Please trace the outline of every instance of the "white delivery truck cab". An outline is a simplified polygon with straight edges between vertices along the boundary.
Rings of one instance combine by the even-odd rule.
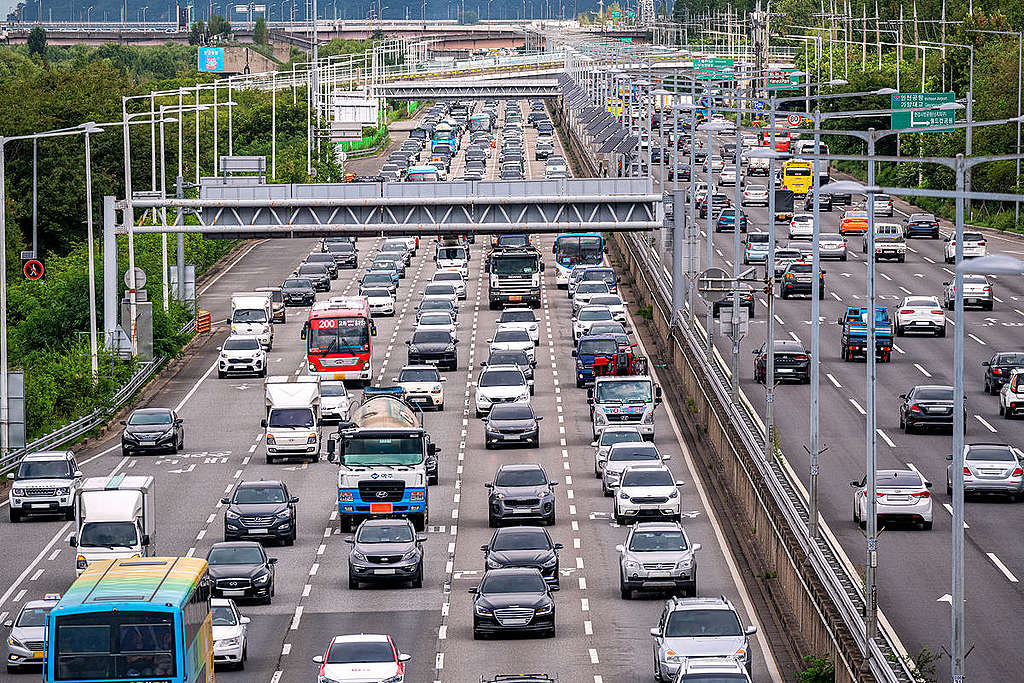
[[[435,259],[436,269],[451,269],[459,271],[467,280],[469,276],[469,252],[467,246],[459,244],[455,245],[447,245],[439,244],[436,249]]]
[[[587,401],[590,406],[594,439],[599,439],[607,426],[631,426],[636,427],[644,439],[653,441],[655,433],[655,409],[662,401],[662,389],[648,376],[604,376],[596,377],[594,386],[587,390]]]
[[[266,459],[268,464],[272,464],[278,457],[305,457],[311,462],[317,462],[320,456],[321,426],[321,407],[320,378],[316,376],[272,376],[265,380],[265,400],[267,413],[261,424],[266,430],[265,437]]]
[[[92,477],[84,479],[75,504],[75,532],[69,539],[69,545],[76,551],[76,570],[79,575],[93,562],[111,559],[151,556],[156,555],[155,512],[155,479],[151,476],[130,476],[122,474],[106,477]]]
[[[251,292],[249,293],[233,293],[231,297],[231,317],[226,321],[230,326],[230,334],[235,335],[243,335],[256,336],[261,344],[268,350],[272,348],[274,336],[273,320],[273,305],[271,292]]]

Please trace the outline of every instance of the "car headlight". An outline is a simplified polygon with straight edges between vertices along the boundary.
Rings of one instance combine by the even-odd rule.
[[[225,513],[225,518],[235,520],[240,518],[239,514],[233,511],[229,510],[228,509]]]
[[[602,413],[595,413],[594,418],[594,423],[599,425],[607,424],[607,417]]]
[[[276,440],[274,436],[269,434],[266,437],[266,443],[269,445],[276,445]]]
[[[23,643],[15,637],[10,636],[7,641],[10,646],[25,649],[27,649]]]
[[[747,657],[747,651],[746,647],[742,647],[737,649],[733,656],[737,659],[742,660],[740,661],[745,661]]]
[[[640,563],[634,560],[627,560],[624,564],[624,568],[628,571],[640,571]]]
[[[686,657],[685,655],[676,653],[672,650],[666,650],[665,655],[665,661],[675,663],[680,663],[684,661]]]
[[[358,550],[352,550],[352,557],[357,560],[362,561],[367,561],[366,555],[362,552]]]
[[[528,391],[525,393],[520,395],[516,400],[520,402],[529,401],[529,395]]]
[[[15,496],[24,496],[25,494],[25,489],[19,488],[14,488],[11,493]]]
[[[307,437],[307,444],[315,444],[317,441],[317,436],[316,434],[312,434]]]
[[[619,497],[622,500],[630,501],[630,496],[626,493],[624,492],[620,492]]]
[[[554,607],[553,603],[549,603],[538,608],[535,613],[537,615],[547,615],[552,613]]]
[[[240,642],[240,637],[235,637],[224,639],[217,641],[217,644],[223,647],[233,647],[237,646]]]
[[[577,359],[576,364],[577,369],[584,369],[584,364],[582,360]]]
[[[252,582],[256,585],[264,585],[268,583],[270,578],[269,572],[256,576]]]
[[[354,498],[353,497],[353,493],[349,491],[343,491],[339,493],[339,502],[353,502]]]
[[[549,559],[544,562],[542,566],[547,567],[549,567],[554,566],[557,562],[557,556],[552,555]]]
[[[437,385],[432,388],[431,393],[436,394],[440,394],[443,388],[439,385]]]
[[[486,566],[490,569],[501,568],[503,567],[502,563],[501,563],[496,560],[492,558],[488,557],[486,561]]]
[[[685,558],[687,559],[680,560],[677,564],[677,569],[690,569],[693,565],[693,558]]]
[[[654,424],[654,415],[653,411],[646,413],[642,419],[642,424]]]
[[[399,683],[403,680],[403,676],[399,674],[395,674],[397,675],[390,677],[383,680],[382,683]]]
[[[446,351],[451,352],[455,351],[455,347],[456,348],[454,344],[451,344],[446,347]]]
[[[678,498],[678,490],[674,490],[669,494],[669,498],[672,499]]]
[[[478,400],[483,403],[490,403],[492,402],[491,398],[485,395],[478,395]]]
[[[364,362],[361,369],[364,371],[368,371],[370,368],[370,362],[369,360],[365,362]]]
[[[275,514],[278,519],[288,519],[291,515],[290,510],[286,509]]]
[[[475,605],[475,613],[479,616],[492,616],[492,610],[488,608],[484,607],[480,605]]]
[[[416,549],[407,550],[403,555],[401,559],[404,561],[410,560],[415,558],[417,554]]]
[[[410,492],[410,501],[421,501],[425,500],[425,492],[422,490],[414,490]]]

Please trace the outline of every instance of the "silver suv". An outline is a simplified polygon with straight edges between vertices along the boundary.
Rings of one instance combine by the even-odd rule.
[[[613,488],[619,485],[623,471],[629,466],[637,464],[658,465],[671,458],[668,454],[662,455],[655,443],[644,441],[639,442],[626,442],[614,444],[610,447],[605,460],[602,475],[602,492],[607,497],[613,496]]]
[[[683,663],[689,658],[710,657],[727,657],[738,660],[750,674],[751,664],[749,636],[756,632],[756,626],[742,627],[737,611],[723,594],[717,598],[672,598],[666,602],[657,627],[652,629],[655,677],[658,682],[675,681]]]
[[[10,522],[19,522],[27,514],[63,514],[67,520],[74,519],[74,500],[83,479],[72,451],[45,451],[28,454],[21,461],[16,471],[7,475],[12,487],[9,492]]]
[[[634,590],[668,590],[695,597],[697,586],[697,567],[695,553],[701,549],[701,544],[691,544],[680,524],[669,522],[643,522],[635,525],[627,533],[626,543],[615,546],[620,555],[620,594],[623,599],[631,599]]]

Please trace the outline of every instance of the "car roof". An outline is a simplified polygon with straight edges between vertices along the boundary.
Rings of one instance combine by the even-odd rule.
[[[27,460],[34,461],[40,461],[63,460],[70,459],[74,457],[73,451],[40,451],[25,455],[22,459],[23,462]]]
[[[219,541],[221,542],[216,542],[211,546],[210,550],[227,547],[231,548],[238,547],[254,547],[262,549],[263,547],[261,543],[257,541]]]
[[[522,372],[518,365],[510,364],[499,364],[497,365],[488,365],[483,368],[483,372],[496,371],[511,371]]]
[[[169,413],[173,411],[169,408],[138,408],[140,409],[133,410],[131,414],[154,414]]]
[[[406,518],[371,518],[363,521],[359,524],[359,528],[366,527],[385,527],[398,525],[405,526],[411,526],[411,522]]]
[[[538,470],[543,471],[544,469],[539,463],[505,463],[498,466],[498,471],[529,471]]]
[[[717,597],[705,597],[673,598],[668,601],[670,606],[674,611],[678,610],[701,609],[719,609],[735,611],[735,609],[729,600],[724,595]]]
[[[29,609],[55,606],[59,601],[59,599],[41,599],[35,600],[26,601],[19,613]]]
[[[237,485],[236,490],[242,488],[277,486],[284,488],[283,482],[279,480],[256,480],[252,481],[245,481],[241,482]]]
[[[390,642],[390,636],[378,634],[368,634],[363,633],[359,634],[337,635],[332,640],[332,644],[336,643],[351,642]]]
[[[656,521],[652,522],[638,522],[634,524],[632,528],[633,532],[645,531],[646,532],[669,531],[684,531],[682,526],[679,522],[661,521]]]
[[[642,464],[629,465],[626,469],[636,471],[670,471],[666,465],[662,464],[651,464],[646,463]],[[614,444],[611,448],[615,448]],[[631,443],[629,445],[636,445]]]

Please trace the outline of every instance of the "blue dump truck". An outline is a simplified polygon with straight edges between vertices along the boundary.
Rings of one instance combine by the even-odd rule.
[[[845,313],[839,316],[838,324],[842,326],[841,349],[840,355],[843,361],[851,361],[858,357],[867,357],[868,321],[869,310],[865,307],[848,307]],[[875,318],[876,356],[880,362],[890,362],[893,343],[893,329],[886,306],[875,306]]]

